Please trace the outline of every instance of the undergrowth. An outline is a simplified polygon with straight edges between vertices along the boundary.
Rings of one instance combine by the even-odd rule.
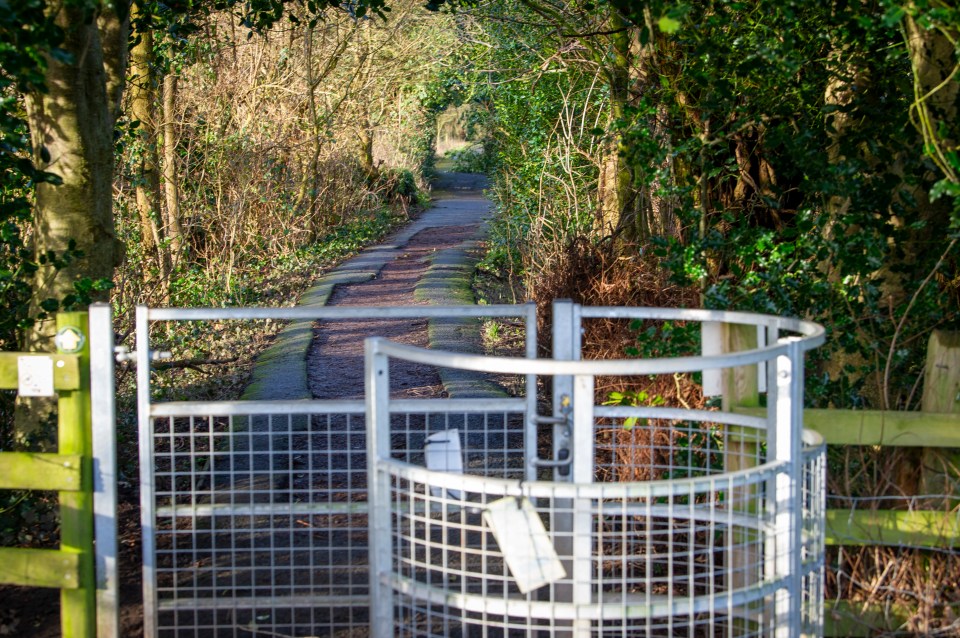
[[[956,602],[960,597],[960,558],[955,551],[917,547],[869,547],[843,546],[827,548],[826,598],[852,601],[849,611],[840,611],[872,635],[956,636],[960,631]],[[549,356],[551,301],[563,298],[591,306],[699,307],[699,291],[673,283],[663,269],[636,250],[617,253],[606,244],[581,236],[565,243],[538,244],[538,263],[549,264],[549,268],[525,267],[523,285],[537,303],[541,356]],[[666,421],[619,419],[602,426],[596,441],[598,479],[620,481],[650,480],[683,477],[682,470],[672,470],[669,476],[657,474],[656,467],[682,467],[692,459],[692,471],[722,470],[722,431],[705,423],[698,431],[687,424]],[[917,481],[918,453],[910,448],[831,446],[828,451],[828,508],[876,510],[889,509],[907,510],[924,509],[924,502],[904,491],[904,486]],[[582,337],[584,359],[648,358],[696,355],[700,352],[699,323],[614,320],[586,320]],[[703,398],[698,375],[664,375],[637,377],[601,377],[596,380],[595,401],[599,404],[637,406],[660,405],[708,410],[716,402]],[[892,633],[874,626],[883,619],[861,615],[857,608],[880,604],[896,614],[909,610],[902,625]],[[497,259],[490,259],[485,268],[494,272]],[[956,504],[941,499],[938,509]],[[685,455],[680,463],[670,455]]]

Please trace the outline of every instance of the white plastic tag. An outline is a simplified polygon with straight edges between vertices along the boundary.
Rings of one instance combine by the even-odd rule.
[[[428,470],[463,474],[463,459],[458,429],[451,429],[431,434],[426,437],[424,449],[426,465]],[[461,499],[461,491],[449,489],[446,494],[451,498],[457,500]],[[436,498],[441,497],[442,488],[431,487],[431,493]]]
[[[483,516],[499,546],[507,565],[521,593],[526,594],[538,588],[565,577],[566,572],[539,516],[530,501],[526,498],[506,497],[488,504]]]
[[[52,357],[42,356],[20,356],[18,360],[18,392],[20,396],[26,396],[41,397],[54,395],[54,369]]]

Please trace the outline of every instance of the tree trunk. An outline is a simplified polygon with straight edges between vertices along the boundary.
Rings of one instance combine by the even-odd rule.
[[[934,27],[926,29],[908,15],[905,19],[906,45],[913,71],[915,103],[911,105],[911,116],[920,136],[918,147],[939,167],[939,172],[931,171],[920,172],[920,180],[905,180],[900,189],[910,192],[910,218],[891,217],[891,224],[902,229],[899,250],[891,249],[889,258],[880,273],[883,291],[890,307],[907,302],[914,291],[908,288],[913,280],[907,273],[928,262],[924,257],[943,237],[950,223],[950,205],[947,197],[932,203],[928,192],[933,183],[944,176],[958,182],[958,176],[945,157],[945,152],[954,148],[956,140],[948,139],[950,130],[954,130],[959,107],[960,83],[954,72],[957,63],[954,42],[960,34],[954,31],[948,34]],[[902,152],[890,169],[903,179],[905,163],[914,161],[915,147]]]
[[[362,114],[357,134],[359,143],[360,164],[368,180],[373,184],[378,176],[378,171],[374,161],[373,148],[373,133],[369,115],[365,109]]]
[[[122,96],[125,85],[129,54],[130,16],[129,0],[117,0],[114,2],[104,3],[98,22],[106,80],[106,91],[109,111],[115,124],[120,115]]]
[[[65,37],[61,47],[73,57],[68,62],[48,57],[46,77],[47,93],[25,95],[25,101],[36,168],[58,175],[61,184],[41,183],[36,187],[34,221],[34,248],[40,267],[35,276],[31,313],[37,317],[45,300],[61,300],[75,291],[74,284],[82,278],[111,280],[124,248],[116,238],[112,211],[113,131],[125,65],[122,51],[125,46],[125,14],[114,12],[93,16],[82,7],[60,4],[48,6],[57,25],[64,30]],[[32,440],[39,448],[50,447],[55,431],[47,427],[50,402],[19,404],[15,420],[16,438],[24,442]],[[26,338],[27,349],[53,351],[54,318],[40,320]],[[84,254],[57,270],[47,257],[51,251],[61,257],[72,244]],[[114,57],[104,61],[104,46]]]
[[[307,115],[311,140],[309,159],[306,163],[301,176],[297,198],[293,209],[299,211],[302,206],[306,207],[305,213],[306,225],[309,235],[309,240],[314,241],[318,235],[319,220],[316,219],[316,196],[318,184],[318,171],[322,142],[322,133],[316,99],[316,91],[318,82],[313,71],[313,51],[314,29],[308,22],[305,30],[304,39],[304,50],[305,80],[307,91]]]
[[[960,34],[954,32],[947,34],[935,28],[925,29],[918,25],[912,17],[907,17],[906,21],[908,46],[912,64],[915,72],[916,96],[923,99],[920,125],[926,124],[926,130],[922,131],[926,141],[936,141],[941,123],[950,126],[955,122],[960,106],[960,82],[954,73],[956,62],[956,48],[953,43]],[[940,143],[950,143],[956,140],[940,140]]]
[[[159,159],[157,145],[158,140],[155,107],[157,99],[157,87],[153,35],[148,31],[138,33],[139,40],[131,51],[130,114],[131,118],[138,121],[137,136],[139,144],[140,158],[137,168],[136,201],[141,227],[141,246],[145,255],[155,257],[162,281],[167,282],[169,273],[168,259],[162,244],[162,237],[158,224],[161,217]]]
[[[828,160],[833,166],[852,159],[844,154],[844,137],[859,132],[859,128],[866,124],[853,109],[857,97],[868,92],[870,88],[869,74],[859,60],[853,59],[845,48],[837,47],[829,53],[827,64],[830,74],[824,90],[824,104],[835,108],[825,119],[829,144],[826,150]],[[831,195],[825,203],[823,233],[829,244],[833,244],[842,239],[836,233],[856,234],[860,231],[858,226],[840,223],[852,204],[849,196]],[[847,370],[867,367],[867,362],[861,353],[838,350],[826,361],[822,363],[822,370],[834,379],[852,375]],[[851,379],[853,383],[863,383],[862,397],[872,406],[882,408],[881,375],[876,371],[868,378],[858,376]],[[832,256],[819,262],[818,267],[824,278],[835,286],[839,286],[843,275],[836,260]],[[857,149],[857,155],[872,165],[865,149]]]
[[[912,191],[917,201],[918,217],[924,224],[910,240],[922,245],[929,241],[941,238],[950,221],[950,207],[945,201],[931,203],[928,194],[929,183],[945,177],[956,183],[960,182],[960,177],[944,155],[954,149],[958,140],[948,138],[952,132],[955,136],[957,115],[960,111],[960,79],[955,72],[959,57],[954,44],[960,35],[957,31],[946,33],[935,28],[924,29],[909,15],[906,19],[907,45],[914,73],[914,92],[916,101],[912,108],[913,120],[919,129],[925,152],[939,168],[941,174],[930,173]]]
[[[629,166],[623,156],[625,147],[622,133],[617,129],[617,123],[623,118],[629,97],[631,50],[630,32],[626,22],[615,9],[611,9],[609,23],[612,33],[612,62],[605,67],[610,96],[608,128],[610,135],[603,152],[600,169],[599,188],[600,213],[598,221],[600,232],[604,234],[614,234],[621,230],[630,196],[632,178]]]
[[[172,258],[172,267],[175,268],[183,256],[183,233],[181,224],[180,203],[177,164],[176,137],[176,105],[177,77],[172,73],[168,72],[163,81],[163,122],[162,126],[164,155],[163,170],[164,187],[166,199],[165,229],[170,242],[170,250]]]

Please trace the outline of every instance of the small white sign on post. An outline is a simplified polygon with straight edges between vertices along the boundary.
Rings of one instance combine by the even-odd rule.
[[[427,469],[434,471],[463,474],[463,466],[462,451],[458,429],[450,429],[431,434],[425,438],[424,452]],[[448,497],[457,500],[461,499],[461,491],[451,489],[446,491]],[[431,487],[431,493],[436,498],[441,497],[443,490],[437,487]]]
[[[18,392],[20,396],[41,397],[53,396],[55,392],[54,387],[54,369],[53,358],[48,356],[19,356],[18,361]]]
[[[529,499],[510,496],[489,503],[483,515],[494,536],[520,592],[524,594],[565,577],[566,573],[562,563],[539,516]]]
[[[718,322],[701,322],[701,350],[704,357],[723,354],[722,333],[722,324]],[[707,369],[702,371],[702,385],[704,397],[718,396],[722,394],[722,369]]]

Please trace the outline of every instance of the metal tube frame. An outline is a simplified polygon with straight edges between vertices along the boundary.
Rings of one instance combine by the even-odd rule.
[[[118,554],[116,514],[117,510],[117,472],[115,387],[114,364],[114,336],[110,304],[96,303],[89,306],[90,361],[93,460],[94,520],[97,616],[97,634],[99,638],[115,638],[119,636],[119,614],[117,562]]]
[[[141,514],[143,561],[144,635],[153,638],[159,634],[159,610],[177,608],[176,601],[166,600],[161,604],[156,585],[157,574],[156,519],[160,514],[153,497],[156,492],[154,465],[155,449],[152,423],[154,418],[194,417],[212,414],[241,418],[251,414],[264,415],[364,414],[369,405],[364,401],[349,401],[153,402],[151,395],[150,374],[152,361],[156,355],[150,344],[150,327],[153,322],[167,321],[280,320],[328,320],[347,319],[359,321],[382,319],[421,318],[484,318],[515,317],[523,320],[525,329],[525,357],[536,357],[536,306],[532,303],[513,305],[453,306],[278,308],[152,308],[138,306],[136,312],[136,351],[131,356],[137,363],[137,396],[140,458]],[[525,375],[526,398],[497,400],[496,407],[524,413],[525,451],[536,452],[536,421],[528,415],[535,415],[537,374],[518,372]],[[468,413],[490,406],[489,401],[463,399],[453,404]],[[201,506],[185,513],[196,516],[200,512],[214,513],[218,508]],[[431,412],[430,404],[419,401],[414,404],[417,410]],[[530,480],[536,477],[537,466],[531,464],[525,469]],[[356,603],[345,599],[339,603],[331,601],[330,606]],[[370,521],[376,520],[378,514],[370,512]],[[330,506],[327,513],[337,513]],[[448,402],[443,411],[451,409]],[[178,509],[177,516],[185,515]]]
[[[775,523],[763,537],[766,577],[760,589],[774,601],[773,620],[777,637],[800,637],[802,629],[802,589],[807,570],[802,553],[802,482],[807,460],[813,458],[814,448],[804,447],[802,424],[803,353],[824,342],[823,328],[810,322],[758,315],[698,310],[598,308],[583,308],[565,300],[554,301],[553,360],[517,360],[428,351],[375,338],[367,340],[370,356],[391,357],[438,366],[489,372],[520,371],[530,374],[553,376],[553,413],[554,431],[554,458],[568,451],[573,457],[569,474],[555,468],[554,483],[522,484],[513,488],[528,496],[549,495],[553,504],[574,503],[573,514],[551,513],[551,524],[558,553],[564,556],[566,543],[571,543],[573,584],[569,591],[564,584],[552,586],[551,611],[540,617],[561,621],[568,618],[571,624],[556,623],[557,635],[588,636],[595,629],[591,623],[599,618],[594,610],[592,547],[593,518],[591,500],[585,497],[594,480],[594,420],[599,416],[707,420],[718,413],[653,407],[637,408],[593,406],[593,378],[597,375],[632,375],[713,370],[756,363],[772,395],[766,420],[724,413],[724,421],[767,431],[768,462],[740,473],[747,475],[763,472],[767,486],[766,509]],[[724,321],[757,325],[760,347],[743,352],[706,356],[651,360],[580,361],[580,325],[583,317]],[[410,473],[427,472],[429,485],[447,485],[453,489],[467,489],[472,477],[409,469]],[[389,450],[381,450],[372,459],[370,472],[393,473],[403,464],[389,459]],[[419,589],[412,584],[394,580],[391,586],[414,596]],[[457,597],[433,595],[425,590],[420,593],[436,603],[450,604]],[[742,604],[741,594],[729,591],[725,596],[729,607]],[[801,337],[778,338],[781,330],[801,333]],[[491,607],[485,601],[481,608],[488,613]],[[467,597],[463,609],[472,608]]]
[[[152,417],[193,416],[216,407],[229,413],[250,414],[253,407],[260,414],[313,414],[335,408],[354,414],[367,411],[369,427],[378,428],[368,435],[368,471],[377,473],[368,484],[370,503],[390,492],[391,473],[377,466],[389,467],[389,413],[398,408],[442,412],[451,402],[409,401],[410,405],[392,404],[377,379],[391,357],[460,369],[525,375],[525,486],[517,489],[533,498],[568,499],[570,503],[591,504],[588,487],[593,482],[593,423],[598,416],[619,418],[627,413],[617,408],[593,406],[592,389],[594,375],[629,375],[692,372],[784,360],[793,364],[788,426],[779,421],[767,434],[778,437],[770,454],[799,454],[802,399],[802,353],[824,342],[823,328],[811,322],[751,314],[701,310],[634,308],[584,308],[567,300],[554,304],[554,360],[536,360],[536,317],[533,305],[515,306],[337,308],[137,309],[137,369],[141,457],[141,499],[144,535],[144,635],[157,635],[156,548],[154,522],[158,511],[150,496],[154,491]],[[527,336],[524,359],[444,353],[382,342],[368,346],[367,402],[332,402],[180,403],[152,404],[150,392],[150,352],[149,331],[151,321],[278,319],[370,319],[428,317],[492,317],[513,316],[524,318]],[[723,355],[651,360],[580,361],[581,321],[590,318],[613,318],[748,323],[767,329],[767,345],[748,351]],[[393,603],[385,604],[384,596],[392,596],[396,583],[391,583],[391,512],[370,510],[370,539],[376,539],[369,558],[371,591],[377,596],[376,610],[371,620],[375,635],[393,635]],[[536,457],[536,382],[541,374],[554,377],[554,462],[565,454],[572,457],[569,465],[555,464],[554,479],[573,482],[571,490],[547,491],[536,488],[538,463]],[[588,635],[595,613],[580,614],[592,606],[593,563],[585,558],[569,565],[577,583],[569,592],[570,632],[574,636]],[[787,480],[769,478],[775,488],[777,520],[791,522],[793,533],[787,545],[792,550],[800,548],[802,530],[798,530],[799,503],[785,513],[779,507],[781,493],[789,498],[799,497],[803,467],[794,455]],[[588,506],[585,513],[557,513],[550,528],[563,531],[580,558],[591,551],[592,517]],[[791,599],[784,611],[790,618],[786,635],[798,636],[800,602]],[[799,551],[786,551],[791,577],[802,578],[796,567],[803,567]],[[668,408],[644,408],[641,412],[652,418],[678,418]],[[780,330],[800,333],[803,338],[787,341],[775,339]],[[683,417],[689,420],[708,419],[708,415],[691,412]],[[784,566],[780,560],[770,567],[780,573]],[[777,390],[778,414],[785,410]],[[563,598],[562,585],[553,592]],[[775,553],[779,557],[785,549],[781,544]],[[743,424],[759,425],[743,417]]]

